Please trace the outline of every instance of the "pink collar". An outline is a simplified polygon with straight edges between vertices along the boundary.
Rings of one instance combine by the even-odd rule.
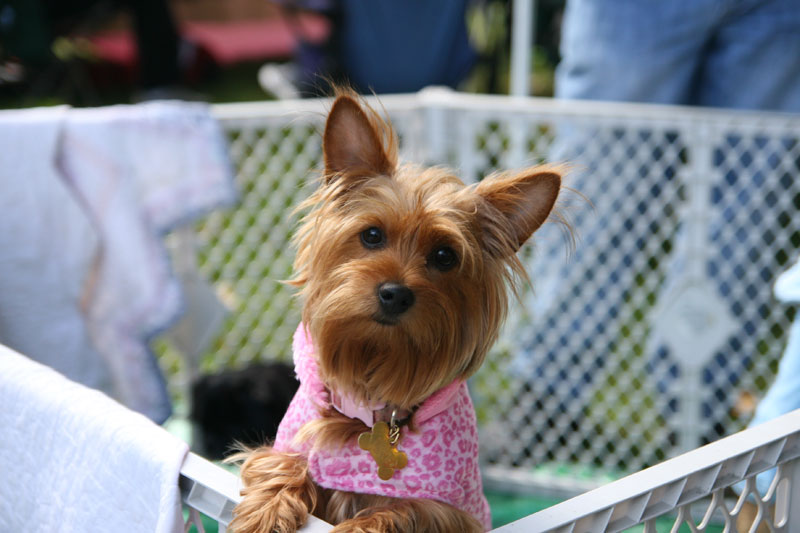
[[[339,412],[350,418],[359,419],[368,427],[372,427],[375,421],[379,411],[383,410],[386,406],[386,403],[365,404],[358,401],[350,394],[341,394],[331,388],[330,395],[331,405]]]
[[[351,395],[343,394],[338,394],[334,391],[329,392],[325,385],[319,378],[317,361],[312,339],[306,327],[301,322],[295,334],[293,345],[295,371],[299,380],[308,386],[311,391],[314,402],[323,407],[332,406],[338,411],[350,418],[362,420],[367,427],[372,427],[379,412],[386,407],[386,403],[378,403],[367,405],[356,401]],[[414,423],[420,424],[447,409],[456,401],[459,389],[464,380],[456,380],[437,391],[420,404],[414,413]]]

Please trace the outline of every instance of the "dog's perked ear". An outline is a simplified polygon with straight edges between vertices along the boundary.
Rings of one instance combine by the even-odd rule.
[[[326,182],[337,176],[363,177],[379,175],[391,175],[396,165],[393,147],[393,134],[389,126],[379,118],[375,112],[370,109],[365,110],[350,94],[340,96],[335,100],[328,116],[323,137],[323,146]]]
[[[503,215],[509,224],[510,237],[518,250],[547,219],[553,209],[561,187],[561,171],[556,167],[535,167],[519,172],[487,177],[476,186],[476,192]]]

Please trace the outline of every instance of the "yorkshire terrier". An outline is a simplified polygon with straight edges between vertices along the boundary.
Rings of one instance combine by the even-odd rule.
[[[294,336],[294,365],[301,385],[280,425],[274,444],[240,453],[243,501],[235,508],[231,528],[238,533],[290,533],[303,525],[310,513],[333,524],[336,532],[478,532],[490,529],[490,510],[483,493],[478,461],[476,418],[465,381],[480,367],[506,315],[509,296],[527,276],[516,252],[551,215],[561,188],[561,169],[552,165],[490,176],[468,187],[448,170],[397,163],[397,138],[389,123],[353,93],[340,90],[328,114],[323,137],[324,170],[319,189],[299,208],[307,211],[296,236],[295,278],[290,282],[301,290],[302,320]]]

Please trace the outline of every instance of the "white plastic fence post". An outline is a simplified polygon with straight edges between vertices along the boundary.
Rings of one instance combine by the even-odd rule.
[[[701,433],[708,424],[701,419],[703,380],[703,368],[736,329],[736,321],[731,317],[729,306],[721,299],[706,273],[709,254],[709,221],[708,206],[714,171],[714,149],[720,130],[708,124],[689,124],[680,133],[690,151],[689,167],[683,168],[687,201],[682,214],[683,234],[675,236],[677,247],[681,248],[685,263],[679,274],[680,278],[672,281],[670,292],[659,297],[659,309],[653,316],[653,337],[667,344],[680,365],[680,380],[676,391],[679,396],[678,408],[679,414],[675,419],[679,451],[688,451],[699,445]]]
[[[775,524],[777,533],[789,533],[800,530],[800,459],[796,459],[784,465],[783,470],[787,473],[786,477],[779,483],[788,483],[788,494],[781,494],[783,487],[778,486],[778,493],[775,511]]]
[[[449,137],[447,129],[447,114],[449,110],[441,103],[437,101],[437,97],[453,91],[439,87],[426,89],[427,93],[422,96],[433,96],[426,101],[422,100],[429,105],[424,106],[425,131],[427,135],[427,142],[426,146],[421,147],[423,152],[422,157],[425,162],[433,164],[442,164],[447,162],[449,148],[448,143]]]
[[[503,166],[516,168],[522,166],[527,163],[528,154],[526,148],[526,136],[527,128],[524,120],[511,120],[509,124],[510,132],[508,159]]]
[[[687,184],[688,198],[688,206],[685,229],[688,234],[687,273],[687,282],[694,288],[701,286],[705,280],[706,256],[706,215],[708,198],[707,183],[710,178],[712,151],[706,131],[691,140],[693,147],[692,170]],[[701,407],[701,396],[698,392],[702,390],[702,366],[711,356],[710,350],[705,353],[697,353],[691,342],[683,346],[685,353],[677,354],[682,363],[681,367],[682,393],[679,399],[681,415],[678,420],[681,425],[679,449],[684,452],[699,446],[699,433],[704,426],[700,421]],[[696,308],[687,306],[694,315],[701,315],[701,305]],[[689,316],[687,320],[697,320],[697,316]],[[693,333],[701,334],[700,330],[694,330]]]
[[[530,80],[531,48],[533,43],[535,8],[535,0],[514,0],[512,7],[512,33],[510,85],[510,94],[514,96],[528,96],[530,92]]]
[[[478,179],[477,172],[476,151],[473,144],[476,143],[476,122],[473,116],[462,114],[455,114],[453,117],[453,124],[455,127],[457,138],[457,162],[456,166],[460,170],[462,179],[467,183],[473,183]]]

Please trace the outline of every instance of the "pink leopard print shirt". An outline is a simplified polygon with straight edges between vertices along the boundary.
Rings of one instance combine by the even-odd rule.
[[[408,464],[386,482],[377,476],[377,465],[367,451],[361,449],[355,441],[335,450],[311,450],[311,443],[298,444],[291,442],[298,430],[307,422],[320,416],[318,407],[329,406],[329,395],[318,376],[313,344],[302,323],[295,333],[293,345],[295,370],[301,385],[278,429],[274,448],[280,451],[307,454],[311,476],[318,485],[330,489],[403,498],[426,498],[445,502],[472,515],[488,530],[492,527],[488,503],[483,494],[478,459],[478,440],[475,414],[465,381],[456,382],[440,390],[423,403],[414,415],[418,431],[412,434],[405,426],[397,448],[408,455]]]

